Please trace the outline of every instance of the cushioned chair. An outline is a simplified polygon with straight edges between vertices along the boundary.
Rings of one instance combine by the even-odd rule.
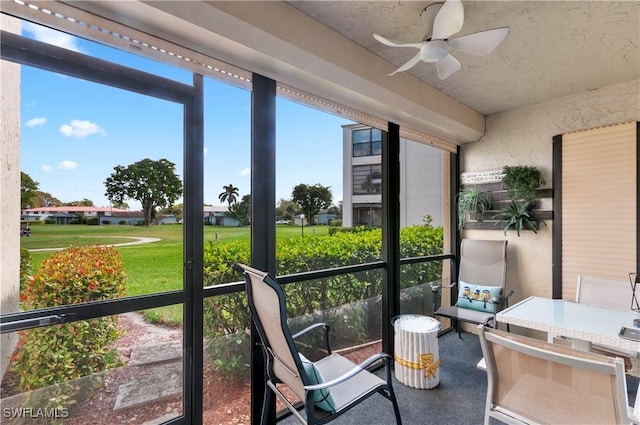
[[[286,318],[285,295],[279,283],[267,273],[241,264],[236,264],[234,268],[244,274],[246,285],[246,291],[251,314],[262,343],[267,361],[267,384],[262,414],[262,423],[266,425],[266,419],[273,394],[276,394],[301,423],[310,425],[327,423],[350,409],[363,400],[375,394],[380,394],[391,401],[394,411],[396,423],[401,425],[401,419],[397,402],[392,385],[391,373],[392,357],[383,353],[371,357],[358,365],[343,357],[331,352],[329,345],[329,326],[323,323],[316,324],[294,335],[290,332]],[[315,362],[310,361],[298,352],[294,340],[311,330],[323,330],[327,356]],[[305,412],[304,417],[275,384],[285,384],[302,401]],[[384,365],[385,379],[380,378],[366,369],[377,364]]]
[[[434,312],[434,316],[443,316],[454,320],[459,336],[461,336],[459,321],[485,325],[492,321],[495,325],[495,314],[507,305],[508,297],[513,293],[505,294],[507,250],[507,240],[481,240],[463,239],[461,243],[458,281],[450,285],[442,285],[442,288],[450,289],[457,286],[458,290],[458,297],[454,306],[442,306]],[[439,290],[435,286],[434,291]]]
[[[558,345],[486,327],[479,325],[478,332],[485,360],[488,382],[484,424],[489,425],[491,417],[508,424],[629,424],[640,421],[628,405],[628,399],[623,361],[619,358],[613,358]]]

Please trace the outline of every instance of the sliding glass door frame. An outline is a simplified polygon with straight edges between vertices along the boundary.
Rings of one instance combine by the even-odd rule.
[[[183,265],[183,290],[174,291],[28,311],[0,315],[0,329],[2,333],[15,332],[27,329],[85,320],[177,304],[183,304],[183,350],[185,354],[183,370],[183,401],[184,415],[170,423],[198,423],[202,421],[203,367],[203,283],[203,167],[203,76],[193,74],[193,85],[186,84],[20,36],[6,31],[1,31],[1,58],[5,60],[173,102],[183,105],[183,154],[184,168],[183,183],[184,190]]]

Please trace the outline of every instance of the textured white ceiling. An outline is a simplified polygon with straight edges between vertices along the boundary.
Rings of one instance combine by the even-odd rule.
[[[444,81],[436,75],[435,65],[420,63],[408,71],[412,75],[482,113],[489,114],[520,107],[640,78],[640,1],[586,1],[464,1],[465,19],[462,31],[451,38],[482,30],[509,25],[511,30],[507,40],[489,56],[478,57],[462,53],[454,53],[462,63],[462,69]],[[377,33],[387,38],[402,42],[419,42],[425,36],[425,29],[420,19],[420,13],[431,1],[290,1],[289,4],[392,63],[390,71],[400,66],[416,54],[416,49],[387,47],[374,40],[372,34]]]

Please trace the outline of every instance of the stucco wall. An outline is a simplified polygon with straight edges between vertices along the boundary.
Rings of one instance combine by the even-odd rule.
[[[552,175],[552,136],[607,125],[640,120],[640,80],[629,82],[562,98],[536,105],[487,116],[486,133],[479,141],[464,145],[461,149],[461,172],[499,168],[508,165],[533,165],[540,169],[546,182],[546,187],[551,187]],[[546,220],[547,225],[536,234],[526,231],[518,238],[513,230],[508,232],[508,256],[507,287],[515,291],[512,301],[518,301],[532,295],[550,297],[552,292],[552,238],[553,220]],[[483,239],[501,239],[506,238],[501,230],[473,230],[464,232],[464,237]],[[552,209],[551,201],[547,200],[543,205],[543,209]]]
[[[19,265],[20,194],[20,69],[19,65],[0,60],[1,85],[0,99],[0,164],[0,216],[0,313],[5,313],[17,311],[19,307]],[[8,363],[8,359],[17,343],[15,334],[1,335],[0,344],[0,377],[4,375]],[[15,19],[2,15],[1,20],[3,30],[20,33],[20,22]]]

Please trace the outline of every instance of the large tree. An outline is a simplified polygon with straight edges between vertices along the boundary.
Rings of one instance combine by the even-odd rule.
[[[340,200],[339,205],[332,205],[329,207],[328,207],[326,212],[330,214],[335,214],[338,218],[342,218],[342,200],[341,202]]]
[[[166,215],[173,215],[178,223],[182,221],[183,217],[183,204],[176,204],[169,206],[160,210],[160,213]]]
[[[319,184],[310,185],[304,184],[300,184],[295,186],[292,193],[292,199],[299,207],[309,222],[312,223],[314,217],[318,214],[320,210],[327,208],[332,203],[332,195],[330,187],[326,187]]]
[[[54,207],[61,206],[62,202],[49,193],[47,192],[37,191],[35,204],[34,207]]]
[[[126,167],[119,165],[114,168],[114,172],[105,180],[106,191],[105,195],[113,204],[121,204],[127,199],[132,199],[140,201],[143,209],[145,226],[151,224],[153,214],[157,207],[166,207],[172,205],[182,194],[182,182],[175,172],[175,164],[165,158],[156,161],[149,159],[144,159]]]
[[[227,202],[229,207],[238,200],[239,193],[239,189],[231,184],[223,186],[224,191],[218,195],[220,202]]]
[[[82,200],[69,202],[62,204],[65,206],[84,206],[93,207],[94,205],[93,201],[87,198],[83,198]]]
[[[35,206],[37,199],[37,195],[39,183],[32,179],[27,173],[21,172],[21,209],[31,208]]]
[[[234,204],[229,207],[228,216],[237,220],[244,226],[250,223],[251,207],[251,196],[247,194],[242,197],[241,201]]]
[[[292,220],[294,216],[298,214],[298,205],[291,200],[281,198],[278,203],[276,209],[276,215],[277,219]]]

